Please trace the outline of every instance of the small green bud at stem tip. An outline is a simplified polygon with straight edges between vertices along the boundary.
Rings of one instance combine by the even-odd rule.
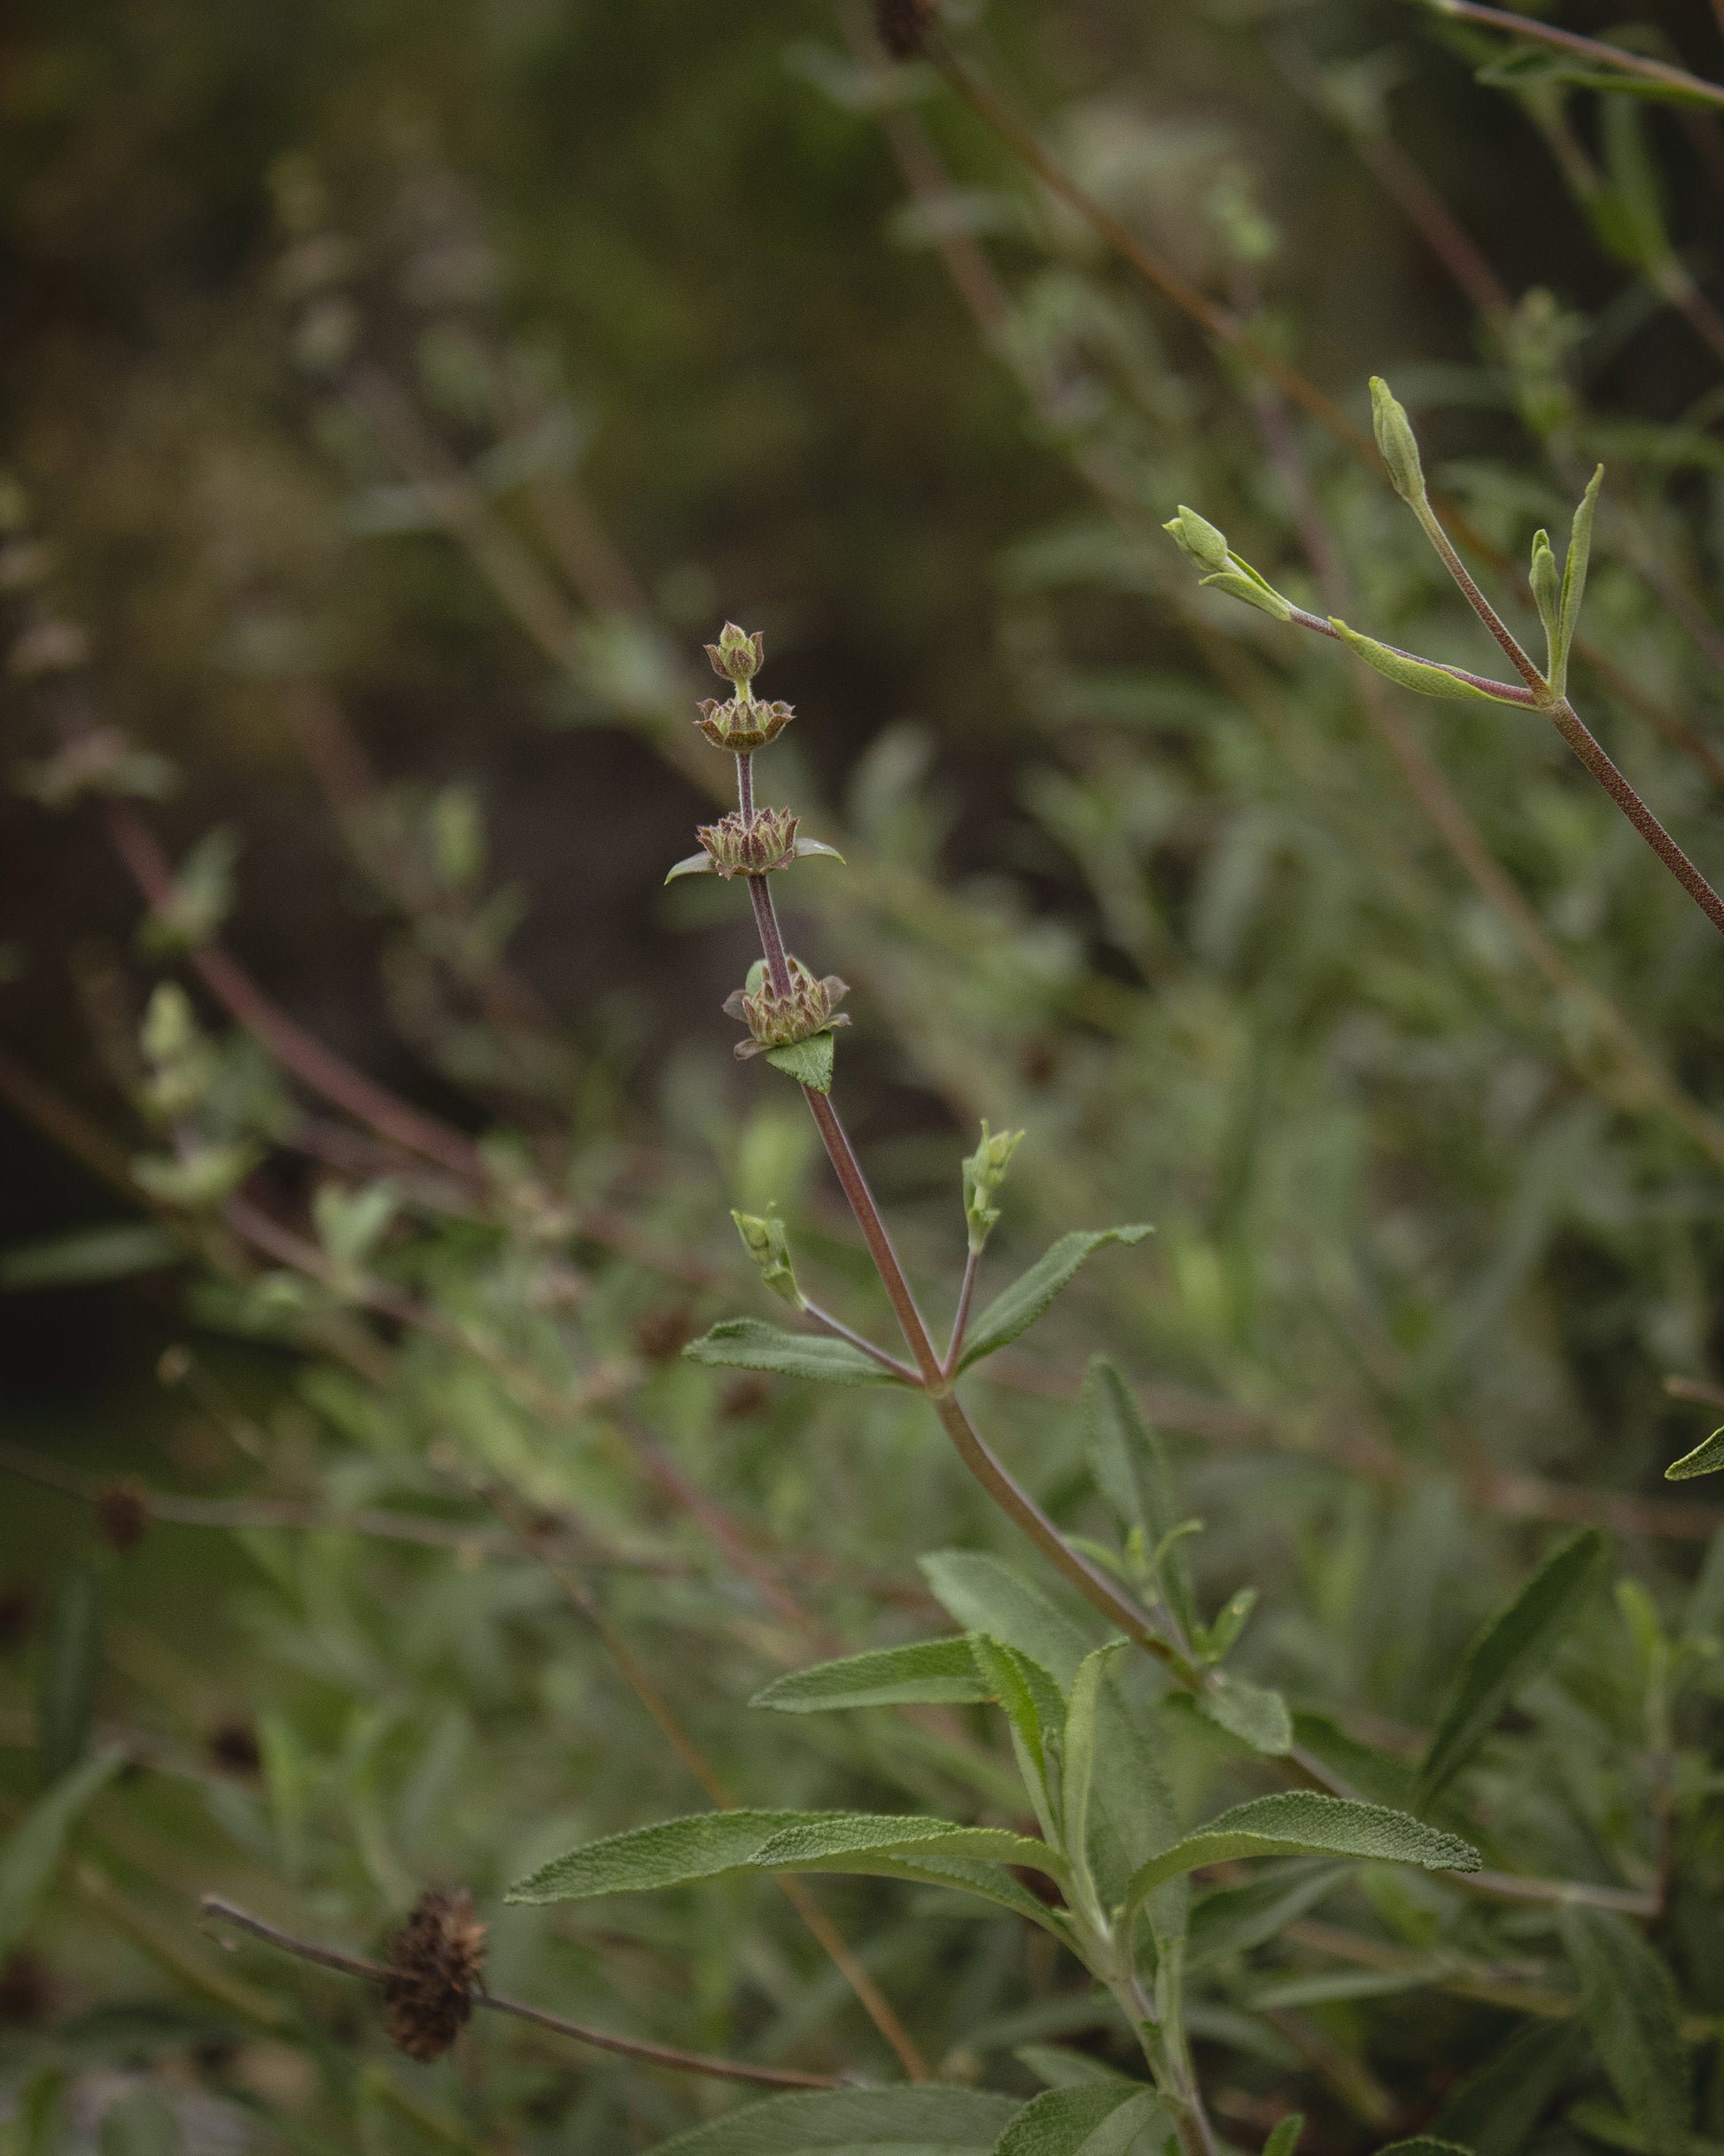
[[[1423,504],[1427,495],[1417,443],[1406,412],[1381,377],[1371,378],[1373,425],[1376,441],[1396,491],[1410,503]]]
[[[1229,565],[1229,550],[1225,535],[1195,511],[1182,504],[1176,518],[1163,525],[1186,556],[1204,570],[1211,573],[1224,571]]]

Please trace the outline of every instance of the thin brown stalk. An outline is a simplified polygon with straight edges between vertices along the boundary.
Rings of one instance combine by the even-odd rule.
[[[748,2065],[602,2031],[478,1988],[471,1993],[472,2004],[545,2028],[586,2046],[679,2072],[740,2083],[786,2090],[828,2090],[850,2085],[836,2078]],[[265,1921],[221,1896],[205,1894],[199,1905],[205,1916],[231,1925],[283,1952],[328,1969],[381,1986],[390,1983],[392,1973],[387,1966],[297,1937]]]
[[[1724,107],[1724,88],[1679,66],[1538,19],[1482,4],[1484,0],[1429,0],[1434,12],[1446,17],[1479,23],[1484,27],[1579,56],[1593,63],[1656,84],[1696,102]]]
[[[1712,925],[1724,934],[1724,900],[1678,844],[1574,711],[1565,697],[1549,712],[1552,722],[1588,773],[1594,777]]]

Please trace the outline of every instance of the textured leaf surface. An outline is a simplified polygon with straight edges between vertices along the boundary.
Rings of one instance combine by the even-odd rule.
[[[738,1367],[845,1386],[881,1385],[901,1383],[887,1369],[844,1341],[828,1335],[795,1334],[752,1318],[723,1320],[703,1337],[687,1344],[682,1352],[690,1359],[708,1366]]]
[[[1020,2107],[1013,2099],[984,2092],[931,2086],[796,2094],[754,2104],[660,2145],[654,2156],[989,2156]]]
[[[1007,2127],[996,2145],[994,2156],[1147,2156],[1158,2138],[1149,2129],[1167,2123],[1151,2091],[1126,2083],[1108,2081],[1049,2090],[1029,2104]]]
[[[1291,1750],[1293,1740],[1292,1718],[1282,1694],[1222,1672],[1216,1672],[1211,1684],[1195,1699],[1199,1713],[1261,1755],[1282,1757]]]
[[[1075,1231],[1060,1239],[1034,1266],[987,1306],[973,1322],[959,1366],[961,1369],[1010,1343],[1028,1329],[1072,1280],[1087,1258],[1096,1250],[1110,1243],[1135,1245],[1153,1231],[1146,1225],[1130,1225],[1102,1231]]]
[[[1724,1470],[1724,1428],[1714,1432],[1688,1454],[1681,1457],[1665,1470],[1665,1479],[1673,1481],[1687,1479]]]
[[[742,1870],[869,1869],[867,1859],[898,1853],[928,1854],[991,1863],[1033,1865],[1058,1875],[1061,1862],[1044,1844],[996,1829],[969,1827],[936,1818],[835,1812],[738,1810],[662,1822],[602,1839],[556,1859],[511,1888],[506,1899],[517,1903],[543,1903],[586,1898],[604,1893],[657,1890]]]
[[[769,1064],[819,1093],[829,1094],[835,1063],[834,1034],[828,1030],[786,1047],[766,1049],[764,1056]]]
[[[1613,1912],[1573,1906],[1561,1912],[1563,1940],[1581,1983],[1583,2012],[1600,2058],[1629,2120],[1656,2156],[1680,2156],[1688,2144],[1691,2104],[1689,2059],[1681,2032],[1681,2004],[1674,1981],[1663,1961],[1632,1924]]]
[[[985,1702],[995,1696],[991,1685],[981,1676],[967,1635],[867,1652],[817,1665],[780,1677],[757,1693],[749,1703],[754,1707],[797,1713],[904,1704],[959,1704]]]
[[[1469,1648],[1421,1764],[1414,1793],[1414,1804],[1421,1810],[1441,1793],[1479,1749],[1516,1694],[1549,1663],[1596,1582],[1604,1553],[1604,1538],[1596,1529],[1584,1530],[1557,1549],[1505,1608],[1487,1624]]]
[[[920,1563],[933,1593],[954,1621],[973,1631],[985,1633],[1010,1646],[1049,1672],[1067,1693],[1092,1643],[1037,1590],[994,1557],[978,1553],[944,1550],[923,1557]]]
[[[64,1775],[34,1804],[0,1849],[0,1959],[12,1950],[27,1926],[58,1864],[71,1829],[78,1816],[123,1764],[123,1755],[111,1751],[87,1761]]]
[[[1165,1880],[1204,1865],[1252,1856],[1332,1854],[1366,1860],[1409,1863],[1431,1869],[1478,1870],[1482,1860],[1472,1846],[1399,1811],[1297,1790],[1259,1798],[1231,1809],[1145,1864],[1134,1880],[1129,1900],[1135,1903]]]

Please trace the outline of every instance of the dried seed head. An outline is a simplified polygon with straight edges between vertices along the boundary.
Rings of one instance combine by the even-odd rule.
[[[698,827],[696,835],[718,874],[727,880],[736,874],[763,875],[788,864],[795,857],[799,817],[787,809],[763,808],[746,819],[740,811],[730,813],[711,827]]]
[[[874,16],[876,33],[883,47],[893,59],[903,61],[920,56],[925,46],[936,18],[936,0],[875,0]]]
[[[142,1541],[151,1519],[150,1494],[137,1483],[122,1481],[107,1484],[97,1496],[95,1506],[96,1523],[102,1537],[118,1554],[126,1555]]]
[[[472,2000],[483,1964],[485,1926],[476,1919],[470,1894],[464,1888],[451,1894],[428,1888],[388,1944],[390,1976],[384,1985],[390,2037],[398,2048],[417,2060],[429,2063],[447,2054],[470,2015]]]
[[[773,741],[795,716],[793,706],[784,702],[767,703],[740,696],[730,701],[703,699],[698,706],[702,716],[693,723],[714,746],[737,752],[751,751]]]
[[[733,992],[723,1006],[726,1015],[748,1024],[751,1039],[737,1043],[735,1055],[743,1060],[766,1049],[787,1047],[849,1021],[847,1015],[834,1016],[849,989],[835,975],[816,980],[800,961],[792,959],[789,992],[781,997],[774,989],[761,961],[751,969],[747,987]]]

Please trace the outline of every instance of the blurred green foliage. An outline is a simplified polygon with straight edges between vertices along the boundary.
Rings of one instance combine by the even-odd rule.
[[[1703,2149],[1724,2138],[1719,1511],[1658,1475],[1705,1436],[1720,1365],[1720,974],[1713,937],[1556,740],[1520,713],[1422,702],[1198,590],[1160,525],[1190,500],[1297,602],[1464,666],[1487,651],[1379,472],[1191,326],[924,64],[883,71],[860,13],[797,5],[197,7],[24,6],[0,33],[8,744],[4,976],[9,1208],[0,1688],[2,2135],[7,2150],[645,2150],[734,2094],[479,2015],[450,2060],[410,2064],[353,1980],[199,1934],[196,1895],[218,1889],[300,1934],[369,1954],[428,1883],[475,1890],[498,1989],[602,2028],[771,2066],[891,2076],[892,2053],[793,1908],[762,1880],[560,1913],[500,1907],[501,1887],[570,1844],[703,1802],[690,1746],[744,1802],[956,1813],[1024,1825],[1007,1755],[979,1716],[772,1719],[740,1703],[786,1670],[940,1624],[912,1560],[943,1545],[1013,1550],[912,1401],[711,1373],[676,1351],[716,1317],[769,1312],[726,1210],[784,1213],[804,1282],[857,1325],[885,1319],[784,1079],[731,1064],[719,1005],[750,955],[737,895],[709,878],[660,888],[715,780],[688,720],[719,619],[760,627],[800,723],[773,753],[771,785],[846,855],[790,883],[798,947],[854,984],[839,1085],[919,1280],[956,1278],[975,1124],[1027,1130],[988,1262],[1000,1281],[1068,1226],[1153,1219],[1152,1242],[1102,1259],[976,1397],[1002,1451],[1064,1527],[1099,1535],[1075,1399],[1087,1349],[1116,1358],[1177,1456],[1202,1607],[1261,1591],[1238,1654],[1373,1796],[1403,1786],[1478,1626],[1571,1526],[1607,1529],[1615,1568],[1451,1793],[1493,1868],[1605,1890],[1579,1911],[1371,1870],[1285,1871],[1277,1912],[1214,1900],[1192,2025],[1223,2135],[1251,2147],[1292,2107],[1320,2153],[1432,2131],[1479,2152]],[[1368,429],[1367,375],[1389,374],[1516,625],[1534,621],[1518,564],[1606,463],[1576,704],[1715,881],[1724,537],[1715,117],[1437,15],[1329,0],[1289,9],[951,4],[952,48],[1110,214]],[[1025,2096],[1130,2060],[1110,2004],[1014,1922],[902,1885],[821,1880],[812,1889],[943,2077]],[[1182,1820],[1271,1787],[1263,1763],[1192,1721],[1167,1759]],[[1724,74],[1716,25],[1697,7],[1645,10],[1627,44]]]

